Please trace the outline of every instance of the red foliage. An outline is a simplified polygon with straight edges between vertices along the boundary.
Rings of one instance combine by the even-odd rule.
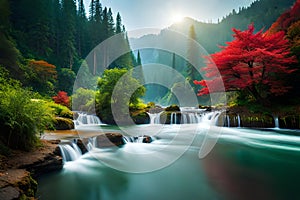
[[[55,103],[63,105],[69,107],[70,105],[70,99],[66,92],[63,91],[59,91],[57,95],[58,96],[53,96],[52,98],[55,102]]]
[[[273,23],[271,27],[268,31],[268,32],[272,34],[277,32],[280,31],[284,31],[286,32],[289,26],[290,26],[295,22],[299,20],[300,20],[300,0],[297,0],[291,9],[287,11],[279,17],[275,23]]]
[[[29,63],[29,65],[34,71],[38,76],[39,78],[44,80],[55,79],[57,78],[57,74],[56,67],[55,65],[50,64],[47,62],[43,60],[35,61],[37,60],[30,60]]]
[[[223,82],[226,90],[227,91],[247,90],[256,100],[261,100],[265,96],[270,94],[279,95],[287,91],[288,87],[284,86],[280,76],[284,74],[288,74],[293,72],[293,70],[289,69],[288,65],[296,62],[295,58],[290,56],[290,52],[288,42],[285,38],[285,32],[279,32],[272,35],[265,34],[261,31],[254,33],[254,26],[250,24],[248,30],[242,31],[233,29],[234,35],[233,34],[234,40],[227,43],[227,46],[221,47],[222,51],[213,54],[206,60],[208,61],[207,66],[202,69],[206,71],[206,76],[209,80],[197,81],[193,82],[204,87],[199,91],[198,95],[203,95],[216,92],[222,92]],[[221,74],[222,78],[218,75]]]

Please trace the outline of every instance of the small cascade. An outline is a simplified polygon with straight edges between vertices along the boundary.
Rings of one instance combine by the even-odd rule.
[[[171,114],[170,121],[170,125],[177,124],[177,113],[176,112],[172,112]]]
[[[212,126],[218,125],[218,119],[221,113],[221,111],[214,111],[216,112],[211,112],[203,114],[202,118],[201,119],[201,123],[209,125],[214,125]]]
[[[241,126],[241,122],[240,115],[237,115],[237,127],[240,128]]]
[[[280,128],[279,123],[279,117],[278,116],[274,116],[274,120],[275,126],[274,128],[279,129]]]
[[[84,113],[78,113],[78,117],[74,122],[75,126],[86,125],[99,125],[103,124],[100,119],[96,115],[92,115]]]
[[[200,109],[192,107],[182,107],[180,108],[181,112],[181,124],[194,124],[201,123],[202,119],[202,116],[206,110],[207,109]]]
[[[170,125],[181,124],[198,124],[206,121],[207,119],[210,123],[211,121],[206,118],[214,118],[212,119],[216,120],[214,115],[218,115],[222,112],[218,111],[214,112],[206,112],[206,109],[202,109],[185,107],[181,109],[180,107],[181,111],[172,112],[168,115],[169,119],[168,122]],[[161,120],[160,119],[162,112],[158,113],[148,113],[148,114],[150,118],[150,124],[161,124]],[[230,122],[230,118],[229,120],[228,118],[226,122]]]
[[[80,149],[75,142],[74,140],[72,143],[64,143],[59,145],[59,149],[60,148],[64,164],[66,162],[77,160],[82,154],[81,150]]]
[[[230,117],[227,115],[226,114],[227,127],[230,127]]]
[[[88,139],[88,141],[87,146],[86,146],[88,151],[90,151],[94,148],[97,148],[97,138],[96,137],[92,137]]]
[[[146,113],[149,115],[150,119],[150,124],[160,124],[160,116],[162,112],[158,113]]]

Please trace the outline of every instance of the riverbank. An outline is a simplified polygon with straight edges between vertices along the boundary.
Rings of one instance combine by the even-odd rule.
[[[58,146],[59,141],[55,140],[51,141],[41,140],[41,146],[30,152],[16,151],[12,151],[10,156],[0,156],[0,200],[21,199],[36,199],[34,197],[37,187],[37,182],[34,180],[41,175],[62,169],[63,165],[62,159],[60,153]]]

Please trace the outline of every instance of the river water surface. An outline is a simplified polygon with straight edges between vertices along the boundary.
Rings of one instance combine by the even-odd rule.
[[[38,198],[48,200],[95,200],[102,199],[106,200],[161,199],[170,199],[175,200],[188,199],[203,200],[219,199],[300,199],[300,138],[296,135],[300,132],[292,130],[282,130],[272,129],[258,130],[238,128],[223,128],[216,144],[211,152],[201,160],[198,155],[207,130],[205,127],[192,128],[198,125],[188,125],[183,127],[179,125],[168,125],[164,126],[152,125],[142,125],[131,129],[141,135],[160,129],[159,134],[155,136],[156,140],[150,144],[140,143],[128,143],[119,148],[95,148],[75,161],[66,162],[62,171],[42,177],[39,181]],[[94,127],[90,129],[108,132],[122,132],[117,127]],[[80,137],[91,132],[88,127],[78,133]],[[180,134],[180,138],[174,139],[174,136]],[[181,131],[176,130],[180,127]]]

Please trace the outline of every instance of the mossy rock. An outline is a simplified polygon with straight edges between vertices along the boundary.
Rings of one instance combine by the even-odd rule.
[[[148,124],[150,123],[150,119],[149,115],[145,112],[141,113],[140,113],[134,116],[132,116],[132,118],[135,124]]]
[[[59,117],[68,118],[69,119],[73,119],[74,114],[71,110],[65,109],[64,111],[63,109],[59,115]]]
[[[201,109],[206,109],[206,111],[211,111],[212,110],[211,106],[209,106],[199,105],[198,108]]]
[[[18,186],[22,192],[20,199],[29,199],[35,196],[35,194],[37,190],[37,182],[33,179],[29,173],[28,172],[28,176],[27,176],[18,182]]]
[[[170,106],[166,108],[165,107],[165,111],[180,111],[180,109],[178,105],[173,104],[173,105]]]
[[[279,116],[279,127],[281,128],[296,129],[300,129],[300,116],[298,115],[288,115],[284,116]]]
[[[60,117],[55,117],[54,124],[55,129],[58,130],[69,130],[74,129],[74,123],[72,119]]]

